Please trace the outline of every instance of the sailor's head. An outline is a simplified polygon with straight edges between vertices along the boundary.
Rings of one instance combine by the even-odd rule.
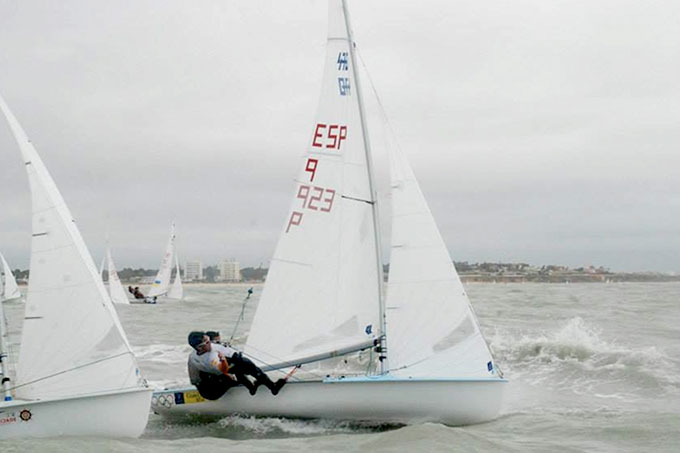
[[[210,339],[204,332],[198,331],[192,331],[188,336],[188,344],[196,350],[198,354],[202,354],[211,350],[210,344]]]
[[[205,333],[209,338],[211,342],[216,343],[220,343],[221,341],[221,337],[219,332],[217,331],[206,331]]]

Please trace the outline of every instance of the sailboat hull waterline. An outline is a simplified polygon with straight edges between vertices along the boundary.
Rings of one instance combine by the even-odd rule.
[[[104,393],[93,395],[35,401],[17,400],[0,402],[0,439],[23,437],[92,436],[115,437],[139,437],[143,432],[147,424],[149,413],[145,408],[149,407],[152,394],[151,389],[135,389],[125,392]]]
[[[210,401],[200,398],[194,388],[158,391],[154,393],[151,407],[155,413],[166,417],[181,418],[190,414],[212,417],[221,417],[239,414],[310,419],[315,418],[386,423],[411,423],[434,422],[455,426],[474,424],[492,420],[499,415],[507,382],[503,379],[474,380],[420,379],[397,379],[386,377],[364,377],[318,381],[290,382],[274,397],[264,388],[252,397],[244,387],[231,388],[220,400]]]

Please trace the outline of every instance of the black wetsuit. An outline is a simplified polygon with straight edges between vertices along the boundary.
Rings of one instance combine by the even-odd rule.
[[[251,394],[254,394],[258,386],[263,385],[267,387],[275,396],[286,381],[281,379],[275,383],[258,367],[254,363],[248,359],[243,357],[241,353],[235,352],[227,361],[229,365],[229,373],[234,375],[240,383],[247,387]],[[254,386],[245,375],[252,376],[255,380]]]
[[[237,381],[225,375],[212,374],[201,371],[198,372],[200,380],[195,384],[200,395],[204,398],[210,400],[217,400],[227,392],[231,388],[240,385]]]

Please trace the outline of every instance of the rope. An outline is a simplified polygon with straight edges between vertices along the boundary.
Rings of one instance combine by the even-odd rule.
[[[116,358],[132,353],[130,351],[126,351],[126,352],[115,355],[97,360],[65,370],[61,371],[30,381],[11,387],[10,390],[13,390],[36,383],[60,375],[83,368],[99,363]]]

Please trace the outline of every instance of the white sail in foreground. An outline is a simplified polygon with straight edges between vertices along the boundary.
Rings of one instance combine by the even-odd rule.
[[[171,227],[170,234],[166,248],[166,250],[157,275],[155,278],[149,293],[147,297],[151,298],[167,294],[169,288],[172,269],[172,259],[175,253],[175,225],[173,221]]]
[[[369,173],[355,83],[350,64],[350,43],[340,2],[332,2],[334,9],[330,15],[327,49],[321,96],[314,124],[310,131],[307,151],[299,163],[292,203],[267,275],[267,280],[250,331],[245,350],[253,357],[264,363],[289,361],[365,342],[379,334],[379,283],[376,235],[373,213],[374,198],[369,180]]]
[[[391,160],[392,234],[389,280],[386,305],[387,311],[387,332],[391,375],[432,378],[451,377],[486,378],[495,375],[492,359],[464,289],[418,183],[402,150],[394,149],[390,154]]]
[[[176,275],[172,285],[169,290],[167,294],[168,298],[180,300],[183,299],[183,287],[180,272],[180,268],[177,255],[175,252],[175,259]]]
[[[0,259],[2,267],[2,271],[4,279],[4,285],[0,278],[0,300],[10,300],[20,298],[21,296],[18,286],[10,268],[10,267],[2,254],[0,254]]]
[[[9,411],[18,404],[25,409],[33,424],[19,429],[12,424],[0,425],[0,437],[76,434],[139,436],[146,425],[148,410],[142,406],[151,397],[141,377],[136,360],[90,254],[60,193],[42,161],[1,97],[0,106],[19,145],[28,174],[32,198],[32,239],[29,282],[17,375],[13,385],[18,402],[0,403],[0,410]]]
[[[123,286],[117,273],[115,265],[113,261],[110,248],[107,247],[107,253],[106,257],[107,261],[108,273],[109,294],[112,302],[118,304],[129,305],[130,302],[127,296],[127,293]]]

